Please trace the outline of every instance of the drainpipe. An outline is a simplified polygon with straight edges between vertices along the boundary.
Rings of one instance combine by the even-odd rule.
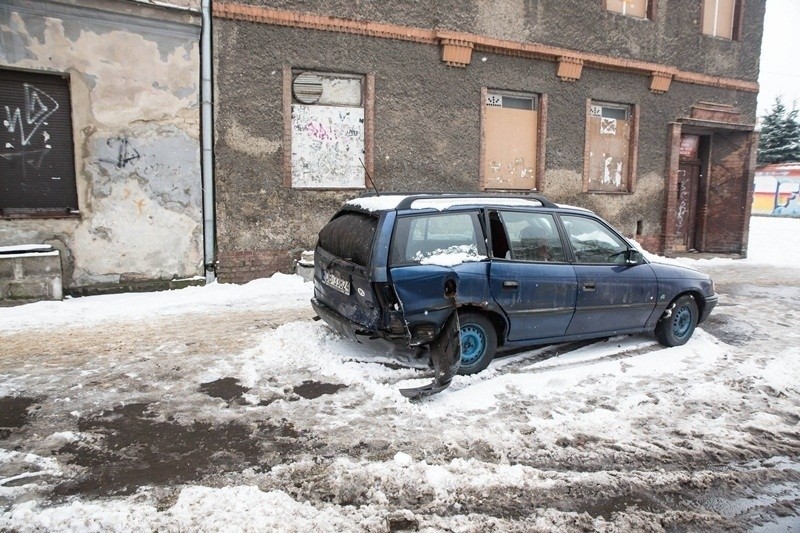
[[[211,17],[211,0],[202,0],[201,8],[202,14],[201,59],[201,91],[202,163],[203,217],[204,256],[206,283],[210,283],[216,280],[216,259],[215,252],[216,246],[215,223],[213,147],[213,107]]]

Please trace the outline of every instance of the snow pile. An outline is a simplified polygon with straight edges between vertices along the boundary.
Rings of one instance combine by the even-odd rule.
[[[498,358],[487,370],[475,376],[456,376],[446,392],[412,403],[398,394],[400,388],[429,383],[431,371],[401,367],[387,350],[341,338],[321,323],[305,318],[313,286],[294,276],[277,276],[242,286],[217,284],[161,293],[112,295],[0,308],[0,335],[8,348],[0,358],[0,396],[26,396],[34,400],[25,422],[0,444],[0,494],[0,530],[135,531],[257,531],[518,530],[551,531],[726,530],[778,524],[776,516],[796,521],[800,467],[796,459],[799,437],[800,365],[795,364],[800,337],[796,322],[799,287],[755,284],[752,274],[776,254],[773,243],[789,242],[800,234],[797,220],[754,219],[749,260],[716,260],[718,270],[730,273],[728,286],[748,285],[748,292],[723,291],[720,305],[685,346],[664,349],[649,335],[614,337],[589,344],[573,343],[541,347]],[[87,468],[72,460],[74,448],[88,450],[90,457],[132,458],[151,443],[167,465],[177,460],[163,441],[131,439],[131,446],[107,449],[115,435],[94,420],[118,421],[118,406],[143,404],[141,418],[156,428],[207,424],[210,431],[235,426],[255,440],[253,456],[237,459],[228,439],[207,448],[232,462],[209,462],[196,477],[142,487],[128,495],[83,492],[57,499],[54,486],[113,468],[98,461]],[[57,336],[66,325],[93,331],[100,340],[85,350],[42,351],[38,359],[15,355],[14,349]],[[212,343],[200,345],[211,329],[192,337],[180,329],[195,325],[193,313],[207,313],[224,326]],[[130,350],[123,341],[106,350],[103,339],[120,335],[139,321],[149,326],[135,332],[164,331],[162,338],[138,338]],[[225,379],[236,382],[242,396],[225,398],[204,392],[202,385]],[[296,392],[304,382],[345,386],[312,398]],[[723,326],[738,334],[730,344],[720,341]],[[257,310],[257,320],[236,329],[243,316]],[[793,258],[797,252],[787,244],[780,253]],[[709,262],[680,259],[681,264],[704,265]],[[270,433],[271,426],[288,428],[285,433]]]
[[[112,320],[136,320],[150,317],[179,315],[189,313],[217,313],[230,310],[275,309],[290,308],[308,304],[313,292],[313,284],[305,282],[300,276],[276,274],[270,278],[256,280],[243,285],[212,283],[201,287],[195,286],[176,290],[148,293],[128,293],[66,299],[62,301],[43,301],[21,306],[0,308],[0,332],[32,328],[40,328],[79,324],[92,325]]]

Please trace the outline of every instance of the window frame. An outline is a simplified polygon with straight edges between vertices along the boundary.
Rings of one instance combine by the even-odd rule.
[[[493,261],[498,260],[526,264],[570,264],[570,258],[571,249],[565,243],[565,236],[562,231],[561,222],[556,218],[555,213],[551,212],[497,207],[487,210],[487,216],[491,225],[491,214],[496,214],[504,232],[510,254],[509,258],[494,256],[494,241],[491,242],[492,246],[491,252],[487,252]],[[511,235],[504,214],[508,213],[516,213],[544,218],[548,218],[552,224],[552,229],[554,233],[553,240],[557,239],[561,246],[561,258],[558,260],[546,261],[548,260],[534,260],[517,258],[513,243],[514,240]]]
[[[563,229],[563,237],[566,241],[570,256],[570,263],[578,265],[607,265],[618,266],[625,263],[624,252],[632,248],[630,241],[618,232],[609,224],[597,217],[575,213],[558,213],[558,220]],[[619,254],[622,260],[613,262],[585,262],[579,261],[570,233],[565,220],[565,217],[577,218],[591,221],[605,229],[611,235],[621,240],[621,243],[625,246],[625,250],[620,250]]]
[[[543,190],[544,184],[546,157],[546,146],[548,103],[548,95],[544,93],[498,89],[482,86],[480,94],[480,140],[479,179],[478,188],[482,191],[509,191],[518,192],[522,191],[535,192]],[[487,127],[486,100],[490,93],[494,94],[507,95],[511,97],[532,98],[538,105],[538,123],[536,127],[536,157],[534,181],[534,187],[530,189],[506,189],[489,187],[486,173],[487,145],[486,147]]]
[[[608,12],[625,17],[629,17],[633,19],[655,21],[658,9],[658,0],[645,0],[647,4],[645,10],[645,17],[640,17],[616,11],[609,8],[609,0],[603,0],[603,9]]]
[[[407,245],[411,236],[413,219],[428,219],[447,216],[465,215],[469,216],[473,226],[473,233],[478,254],[486,257],[491,258],[487,250],[487,244],[483,228],[481,211],[471,208],[462,210],[450,210],[444,211],[430,210],[398,216],[395,220],[389,247],[389,255],[388,268],[408,266],[426,266],[419,261],[406,259],[408,252],[404,247],[402,257],[398,253],[397,243],[401,242]],[[404,224],[401,228],[401,220]],[[407,227],[404,221],[408,221]]]
[[[700,3],[700,13],[699,24],[700,34],[705,37],[727,41],[740,41],[743,30],[743,14],[745,6],[745,0],[733,0],[734,4],[733,9],[731,34],[730,38],[703,32],[705,18],[707,14],[707,2],[717,0],[702,0]]]
[[[371,188],[371,178],[374,174],[374,115],[375,73],[341,72],[312,68],[284,66],[283,71],[282,103],[283,121],[283,187],[291,190],[325,192],[336,191],[340,192],[355,191],[361,191]],[[318,74],[346,78],[359,78],[363,79],[361,107],[364,111],[364,153],[363,164],[365,168],[364,185],[355,187],[297,187],[292,185],[292,107],[295,103],[292,86],[296,73],[311,72]]]
[[[74,203],[74,205],[39,207],[4,207],[0,206],[0,219],[4,220],[25,219],[48,219],[81,218],[80,205],[81,192],[79,187],[75,153],[77,137],[72,113],[73,109],[72,99],[73,95],[72,81],[69,73],[37,70],[25,70],[10,68],[2,66],[0,72],[7,75],[6,79],[12,83],[16,81],[24,86],[31,86],[43,92],[36,84],[38,79],[38,84],[62,84],[68,101],[65,105],[62,101],[57,110],[64,106],[65,118],[62,126],[69,135],[68,145],[63,151],[69,155],[69,160],[63,169],[70,173],[64,179],[70,180],[71,186],[69,191],[64,191],[59,198],[60,203]],[[17,135],[17,131],[11,132],[6,125],[3,130],[10,135]],[[15,108],[13,115],[23,110]],[[26,118],[19,118],[28,126]],[[23,134],[21,127],[18,133]],[[28,139],[34,134],[30,133]]]
[[[603,100],[595,100],[587,97],[585,113],[585,128],[583,182],[582,192],[594,194],[631,194],[635,192],[637,173],[639,139],[639,121],[640,109],[638,104],[614,102]],[[628,170],[625,179],[625,188],[617,190],[594,190],[590,188],[591,181],[590,176],[591,169],[590,158],[592,151],[591,142],[591,125],[590,121],[592,104],[609,107],[624,107],[630,109],[630,134],[628,154]]]

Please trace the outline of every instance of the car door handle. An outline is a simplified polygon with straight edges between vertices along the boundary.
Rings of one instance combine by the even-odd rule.
[[[596,282],[591,281],[593,282],[584,282],[581,288],[585,291],[595,291],[596,289]]]
[[[511,280],[507,280],[503,282],[503,288],[506,289],[515,289],[519,288],[519,282]]]

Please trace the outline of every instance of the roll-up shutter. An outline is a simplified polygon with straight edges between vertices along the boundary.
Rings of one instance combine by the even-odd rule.
[[[68,79],[59,75],[0,70],[0,115],[4,124],[0,131],[0,213],[18,210],[55,210],[67,212],[78,209],[74,164],[69,85]]]

